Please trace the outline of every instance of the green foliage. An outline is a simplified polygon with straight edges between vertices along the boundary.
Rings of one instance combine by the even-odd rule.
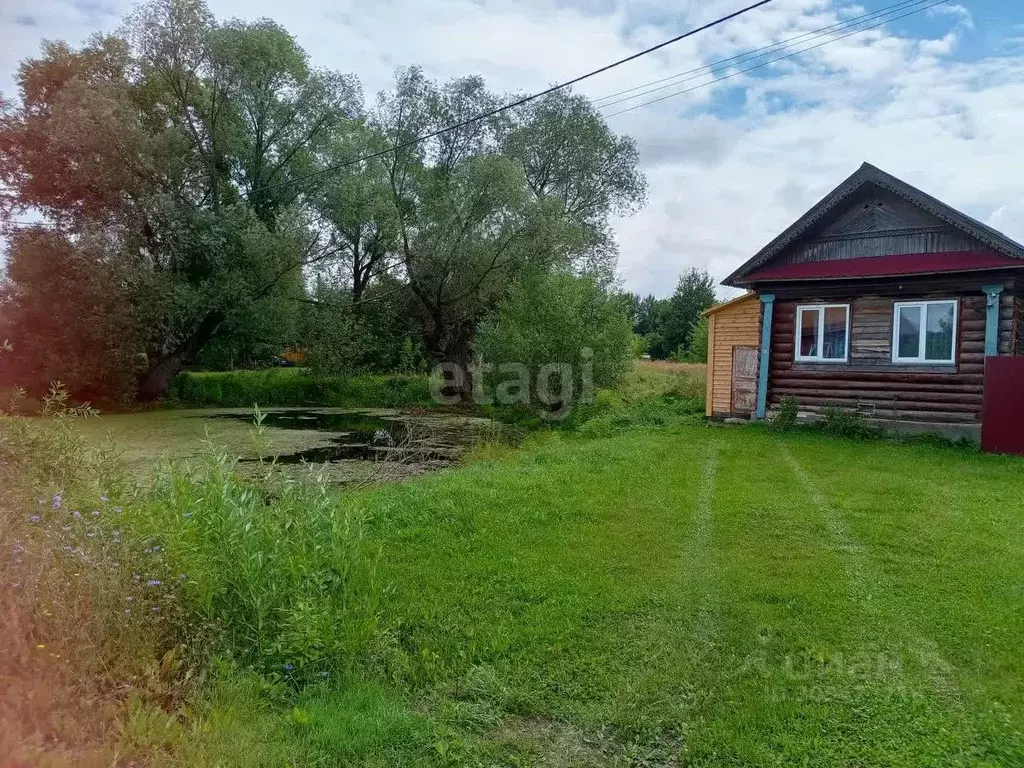
[[[500,405],[503,384],[511,379],[517,381],[524,371],[528,375],[528,401],[555,411],[566,412],[582,398],[592,396],[594,388],[611,388],[617,385],[632,366],[631,347],[633,338],[628,321],[619,304],[592,279],[568,274],[546,274],[529,272],[511,286],[507,297],[501,301],[495,314],[482,327],[476,344],[483,362],[497,372],[486,383],[496,388]]]
[[[172,382],[169,397],[175,403],[192,406],[249,407],[256,403],[262,406],[311,406],[363,408],[382,407],[430,407],[434,404],[427,375],[381,375],[363,374],[350,376],[316,377],[294,368],[274,368],[254,371],[208,372],[186,372],[178,375]]]
[[[669,299],[657,299],[652,295],[642,298],[634,296],[630,303],[636,306],[634,331],[646,339],[649,353],[656,360],[672,359],[681,362],[706,362],[707,335],[706,322],[701,314],[716,303],[714,280],[707,271],[691,268],[680,276],[675,292]],[[706,326],[700,326],[703,319]]]
[[[382,278],[364,289],[359,300],[347,287],[329,283],[322,275],[317,281],[312,293],[312,303],[306,315],[304,336],[308,343],[307,363],[313,373],[319,376],[335,376],[371,372],[423,373],[428,367],[419,339],[419,330],[411,319],[413,315],[407,290],[397,280]]]
[[[226,455],[213,453],[197,465],[167,467],[158,475],[154,489],[125,512],[126,523],[161,556],[149,570],[159,579],[180,580],[183,620],[193,643],[201,632],[209,651],[263,671],[272,678],[297,684],[353,669],[355,661],[368,650],[376,633],[379,586],[375,579],[373,550],[363,539],[363,519],[357,510],[340,507],[340,499],[319,484],[279,482],[258,493],[236,480]]]
[[[21,386],[37,398],[45,394],[53,381],[61,380],[76,399],[119,404],[134,398],[136,379],[145,368],[144,329],[132,308],[139,290],[121,265],[102,258],[107,245],[103,240],[84,238],[75,246],[59,236],[39,228],[12,233],[9,245],[6,268],[0,280],[0,304],[5,308],[0,321],[0,336],[8,336],[16,342],[0,369],[0,386]]]
[[[861,414],[854,410],[837,406],[823,406],[820,413],[820,421],[815,425],[825,433],[832,436],[863,439],[884,437],[884,430],[869,425]]]
[[[6,104],[0,119],[0,176],[13,187],[12,207],[39,210],[54,223],[46,247],[15,242],[15,248],[33,248],[37,269],[11,272],[19,293],[55,292],[53,306],[69,308],[33,338],[14,339],[38,377],[50,376],[46,355],[57,355],[69,383],[122,393],[135,389],[146,399],[162,396],[173,374],[192,361],[218,336],[235,336],[215,358],[247,358],[254,345],[287,342],[295,325],[292,302],[302,295],[302,268],[325,255],[301,213],[301,198],[311,187],[296,180],[315,168],[329,135],[357,112],[362,97],[354,80],[312,68],[293,38],[272,21],[217,23],[201,0],[155,0],[140,7],[127,19],[120,38],[94,39],[77,52],[62,43],[45,45],[42,57],[22,65],[19,103]],[[88,289],[58,281],[47,287],[66,252],[82,266],[68,276]],[[33,334],[28,302],[15,313],[14,326]],[[90,310],[70,323],[77,306]]]
[[[646,338],[635,333],[634,332],[630,345],[630,355],[635,361],[648,352],[648,342]]]
[[[707,363],[708,355],[709,333],[709,318],[703,315],[694,328],[692,332],[689,348],[684,357],[680,362],[701,363]]]
[[[790,395],[782,398],[772,418],[770,423],[773,428],[780,430],[789,430],[794,428],[797,424],[799,408],[798,399],[794,396]]]

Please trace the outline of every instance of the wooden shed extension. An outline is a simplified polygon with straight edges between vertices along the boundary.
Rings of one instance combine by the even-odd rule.
[[[754,411],[756,403],[757,362],[760,330],[761,306],[756,294],[748,293],[704,312],[709,321],[706,399],[706,415],[715,417],[748,416]]]

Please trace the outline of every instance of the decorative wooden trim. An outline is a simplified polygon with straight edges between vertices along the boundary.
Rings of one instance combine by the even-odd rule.
[[[810,229],[843,203],[860,188],[869,183],[888,191],[909,202],[1000,253],[1016,258],[1024,259],[1024,247],[1001,233],[962,213],[935,198],[868,163],[864,163],[860,168],[754,256],[722,282],[727,285],[740,285],[745,275],[776,257]]]

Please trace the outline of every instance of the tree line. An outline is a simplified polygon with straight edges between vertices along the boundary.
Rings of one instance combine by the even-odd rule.
[[[708,324],[702,313],[716,304],[715,282],[706,270],[691,268],[680,275],[675,291],[669,298],[659,299],[652,295],[625,294],[623,298],[627,312],[633,323],[635,333],[641,341],[643,350],[653,359],[686,362],[707,362]]]
[[[0,287],[0,334],[15,346],[4,376],[36,390],[59,378],[81,397],[151,400],[164,395],[173,376],[187,366],[234,367],[266,360],[288,345],[307,349],[310,364],[325,372],[416,370],[441,362],[466,371],[479,346],[499,355],[529,357],[546,333],[564,347],[593,346],[609,377],[620,374],[636,329],[646,337],[653,357],[689,344],[692,298],[623,297],[615,291],[616,249],[609,220],[638,210],[647,191],[634,140],[614,134],[586,98],[563,90],[483,120],[469,120],[509,100],[472,75],[437,84],[416,67],[398,70],[392,87],[367,100],[357,77],[316,67],[288,32],[274,21],[219,21],[201,0],[155,0],[134,9],[114,35],[96,35],[80,48],[53,41],[19,67],[17,97],[0,100],[0,204],[8,221],[42,215],[39,225],[8,224],[6,265]],[[551,313],[555,309],[593,318],[595,323],[563,323]],[[448,389],[468,396],[472,382],[455,375]],[[462,123],[423,142],[419,137]]]

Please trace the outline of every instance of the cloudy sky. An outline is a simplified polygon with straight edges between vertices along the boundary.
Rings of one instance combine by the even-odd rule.
[[[1024,5],[1016,0],[950,0],[929,10],[930,0],[891,14],[918,13],[712,85],[713,75],[693,74],[647,87],[670,86],[620,103],[601,102],[612,128],[636,136],[651,189],[645,210],[617,224],[621,274],[629,290],[670,294],[679,272],[689,266],[705,267],[720,280],[867,159],[1018,239],[1024,239]],[[290,30],[319,66],[357,73],[369,95],[387,86],[395,67],[416,63],[437,79],[479,72],[498,91],[530,91],[576,76],[748,4],[753,0],[338,0],[208,0],[218,18],[271,16]],[[595,100],[891,6],[898,0],[778,0],[741,18],[588,81],[581,89]],[[38,52],[40,40],[62,38],[78,44],[94,30],[113,31],[131,0],[0,0],[0,92],[13,95],[17,62]],[[827,38],[805,38],[778,55],[816,45]],[[731,74],[765,60],[752,58],[716,75]],[[660,96],[672,96],[658,103],[639,106]]]

